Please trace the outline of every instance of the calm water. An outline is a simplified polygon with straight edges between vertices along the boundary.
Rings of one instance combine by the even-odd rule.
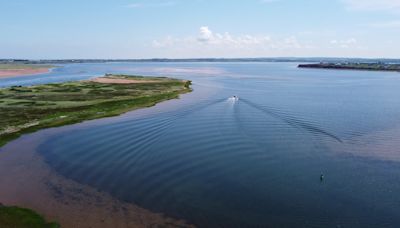
[[[185,219],[201,227],[400,227],[400,73],[297,69],[295,63],[186,63],[152,63],[142,64],[114,63],[68,65],[57,69],[50,74],[9,80],[0,80],[0,86],[21,85],[81,79],[113,72],[152,75],[167,75],[193,80],[195,91],[179,100],[170,101],[149,109],[133,112],[111,121],[98,121],[92,126],[72,130],[52,136],[40,146],[39,151],[53,168],[66,177],[110,193],[118,198],[167,215]],[[228,98],[234,95],[241,97],[238,101]],[[325,177],[324,181],[320,181],[321,172]]]

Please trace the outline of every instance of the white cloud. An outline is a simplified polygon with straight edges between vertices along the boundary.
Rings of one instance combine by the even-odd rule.
[[[154,40],[148,52],[158,57],[190,58],[203,57],[224,57],[228,58],[239,57],[276,57],[291,56],[295,57],[308,56],[322,56],[335,57],[339,56],[346,57],[375,57],[390,56],[386,52],[391,56],[396,54],[396,49],[391,45],[388,49],[380,44],[378,51],[369,43],[362,42],[356,39],[358,37],[346,37],[338,38],[336,33],[332,34],[330,33],[323,39],[317,39],[316,34],[301,35],[295,36],[278,36],[246,34],[233,34],[226,32],[222,33],[218,32],[207,26],[203,26],[198,29],[198,34],[179,37],[171,36]]]
[[[180,45],[197,46],[217,48],[238,49],[261,48],[279,49],[292,48],[303,48],[303,47],[295,36],[274,40],[268,36],[260,36],[244,35],[234,36],[229,33],[215,33],[206,26],[202,26],[199,30],[199,35],[196,37],[174,38],[169,36],[161,40],[157,40],[153,41],[153,47],[168,47],[176,45]]]
[[[197,39],[201,42],[209,42],[212,38],[213,40],[213,32],[206,26],[204,26],[200,28],[200,37]]]
[[[223,46],[229,48],[245,48],[251,45],[264,45],[270,43],[270,38],[267,36],[253,36],[249,35],[233,36],[227,32],[222,34],[223,33],[215,33],[210,30],[207,26],[202,26],[199,31],[199,36],[197,37],[197,41],[204,45]]]
[[[279,55],[285,55],[282,53],[289,53],[286,55],[294,55],[301,50],[308,50],[313,48],[310,42],[304,44],[301,42],[294,36],[275,38],[265,35],[250,35],[246,34],[242,35],[233,35],[227,32],[223,33],[213,32],[208,26],[203,26],[199,28],[199,32],[197,36],[176,37],[168,36],[162,39],[152,41],[152,47],[164,52],[172,52],[178,54],[192,53],[192,58],[194,53],[199,56],[256,56]]]
[[[400,9],[400,1],[398,0],[342,0],[343,4],[344,2],[348,8],[354,10],[378,11],[383,11],[381,10],[388,11],[399,11]]]
[[[355,47],[358,43],[358,41],[354,38],[348,38],[350,39],[340,40],[331,40],[330,43],[331,45],[342,48],[346,48]]]
[[[300,44],[296,37],[292,36],[292,37],[285,38],[283,41],[283,44],[285,48],[303,48],[303,45]]]
[[[161,41],[154,40],[153,43],[153,47],[158,48],[162,48],[172,46],[177,42],[177,40],[170,36],[167,36],[166,38]]]

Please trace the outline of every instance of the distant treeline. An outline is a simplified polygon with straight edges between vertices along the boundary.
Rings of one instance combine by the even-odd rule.
[[[354,63],[350,62],[344,63],[328,63],[306,64],[301,64],[297,67],[302,68],[310,68],[325,69],[329,69],[350,70],[360,70],[381,71],[393,71],[400,72],[400,64],[392,63],[386,63],[379,61],[381,62],[373,63]]]

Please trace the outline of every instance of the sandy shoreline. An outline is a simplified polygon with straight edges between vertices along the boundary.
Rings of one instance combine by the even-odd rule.
[[[119,201],[106,193],[100,192],[93,188],[65,178],[57,174],[48,166],[40,155],[36,151],[37,146],[49,135],[54,134],[55,131],[59,132],[61,130],[53,128],[45,130],[32,134],[23,136],[19,139],[8,144],[0,149],[0,171],[2,174],[0,181],[0,202],[6,205],[15,205],[32,209],[44,215],[48,221],[56,221],[60,223],[63,228],[84,228],[91,227],[102,228],[115,227],[119,228],[138,227],[192,227],[181,221],[163,216],[163,215],[151,212],[135,205]]]
[[[51,68],[49,68],[43,67],[45,68],[27,69],[0,69],[0,78],[9,78],[23,76],[40,74],[49,73],[51,70]]]

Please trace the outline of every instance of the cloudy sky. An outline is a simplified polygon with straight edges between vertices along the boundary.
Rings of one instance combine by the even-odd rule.
[[[0,58],[168,58],[229,57],[280,57],[284,56],[305,57],[377,57],[400,58],[400,0],[140,0],[34,0],[0,0]]]

